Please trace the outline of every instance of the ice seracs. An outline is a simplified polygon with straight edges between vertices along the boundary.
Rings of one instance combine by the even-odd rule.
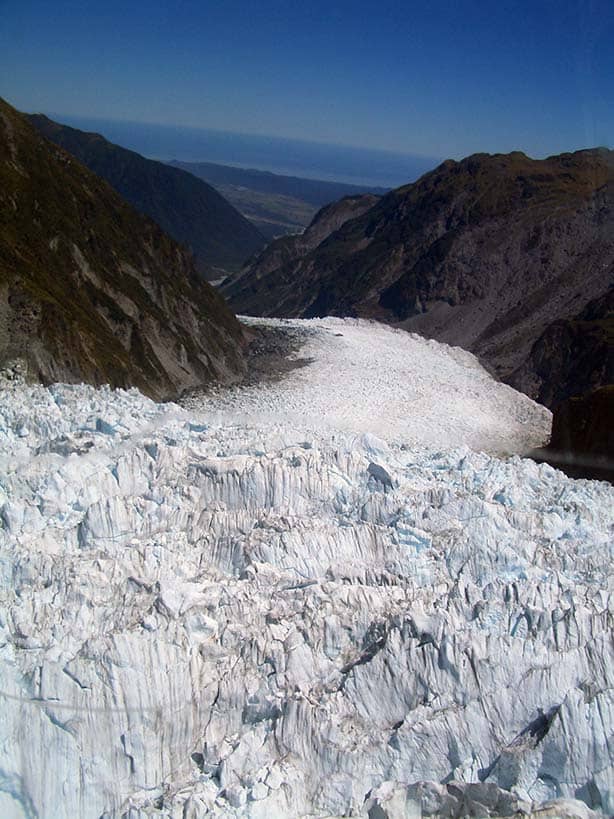
[[[345,376],[329,371],[330,425],[317,424],[326,390],[307,366],[276,385],[201,399],[201,409],[155,404],[136,393],[57,385],[47,388],[6,383],[0,401],[0,811],[3,816],[89,817],[344,816],[380,817],[535,814],[565,816],[609,815],[614,811],[611,557],[614,491],[604,483],[571,480],[550,468],[518,457],[500,458],[470,449],[460,433],[472,429],[463,394],[452,406],[450,427],[440,409],[439,442],[403,438],[423,426],[393,410],[399,426],[360,430],[360,403],[343,417]],[[308,357],[369,330],[364,324],[311,324]],[[415,361],[433,349],[454,395],[456,367],[486,376],[449,349],[416,340]],[[527,438],[540,437],[544,415],[504,387],[508,417],[524,417]],[[482,417],[495,417],[496,386],[484,393]],[[494,450],[514,449],[501,426],[494,426]],[[284,400],[294,413],[284,421]]]

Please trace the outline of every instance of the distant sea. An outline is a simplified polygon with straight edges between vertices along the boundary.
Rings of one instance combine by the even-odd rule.
[[[412,181],[436,166],[442,160],[410,154],[399,154],[385,151],[263,136],[213,130],[87,118],[49,113],[54,120],[82,130],[98,132],[111,141],[155,160],[205,161],[240,167],[269,171],[280,174],[352,184],[393,188]]]

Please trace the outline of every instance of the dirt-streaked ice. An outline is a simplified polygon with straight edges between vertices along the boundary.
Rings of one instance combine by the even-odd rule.
[[[508,815],[540,805],[540,816],[585,816],[614,813],[613,737],[612,576],[613,489],[604,483],[571,480],[549,467],[515,457],[500,459],[476,450],[512,451],[540,441],[549,418],[524,397],[495,383],[464,353],[360,322],[314,321],[303,356],[318,358],[324,366],[303,367],[280,383],[203,398],[201,409],[154,404],[137,393],[73,386],[3,385],[0,410],[0,815],[53,817],[238,816],[407,816]],[[391,338],[404,354],[395,367]],[[397,388],[406,381],[406,409]],[[429,371],[440,386],[429,391]]]

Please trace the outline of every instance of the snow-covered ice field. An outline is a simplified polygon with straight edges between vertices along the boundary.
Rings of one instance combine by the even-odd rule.
[[[605,483],[571,480],[546,465],[484,453],[522,451],[547,436],[549,414],[510,389],[494,383],[468,354],[364,323],[326,319],[308,323],[309,339],[299,356],[316,359],[281,382],[191,398],[188,407],[155,404],[137,393],[78,386],[3,384],[0,404],[0,817],[76,817],[355,816],[372,817],[488,815],[590,816],[614,813],[614,722],[611,570],[614,490]]]
[[[395,440],[410,445],[453,448],[464,445],[492,453],[522,454],[546,442],[550,434],[551,416],[549,411],[506,385],[494,380],[471,353],[373,322],[333,318],[306,320],[251,319],[244,316],[243,322],[303,330],[306,338],[305,344],[295,358],[313,362],[277,382],[238,388],[187,402],[189,407],[247,422],[265,420],[298,425],[316,430],[339,430],[358,433],[370,432],[391,441]]]

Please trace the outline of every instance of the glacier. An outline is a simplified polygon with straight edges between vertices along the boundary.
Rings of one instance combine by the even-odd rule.
[[[469,353],[362,321],[328,319],[276,323],[305,334],[300,367],[280,381],[190,395],[182,404],[155,404],[137,392],[58,384],[47,387],[4,379],[0,399],[0,811],[1,817],[228,817],[359,816],[379,819],[421,816],[606,816],[614,813],[614,722],[611,573],[614,489],[604,482],[573,480],[548,466],[519,456],[548,436],[550,413],[489,376]]]

